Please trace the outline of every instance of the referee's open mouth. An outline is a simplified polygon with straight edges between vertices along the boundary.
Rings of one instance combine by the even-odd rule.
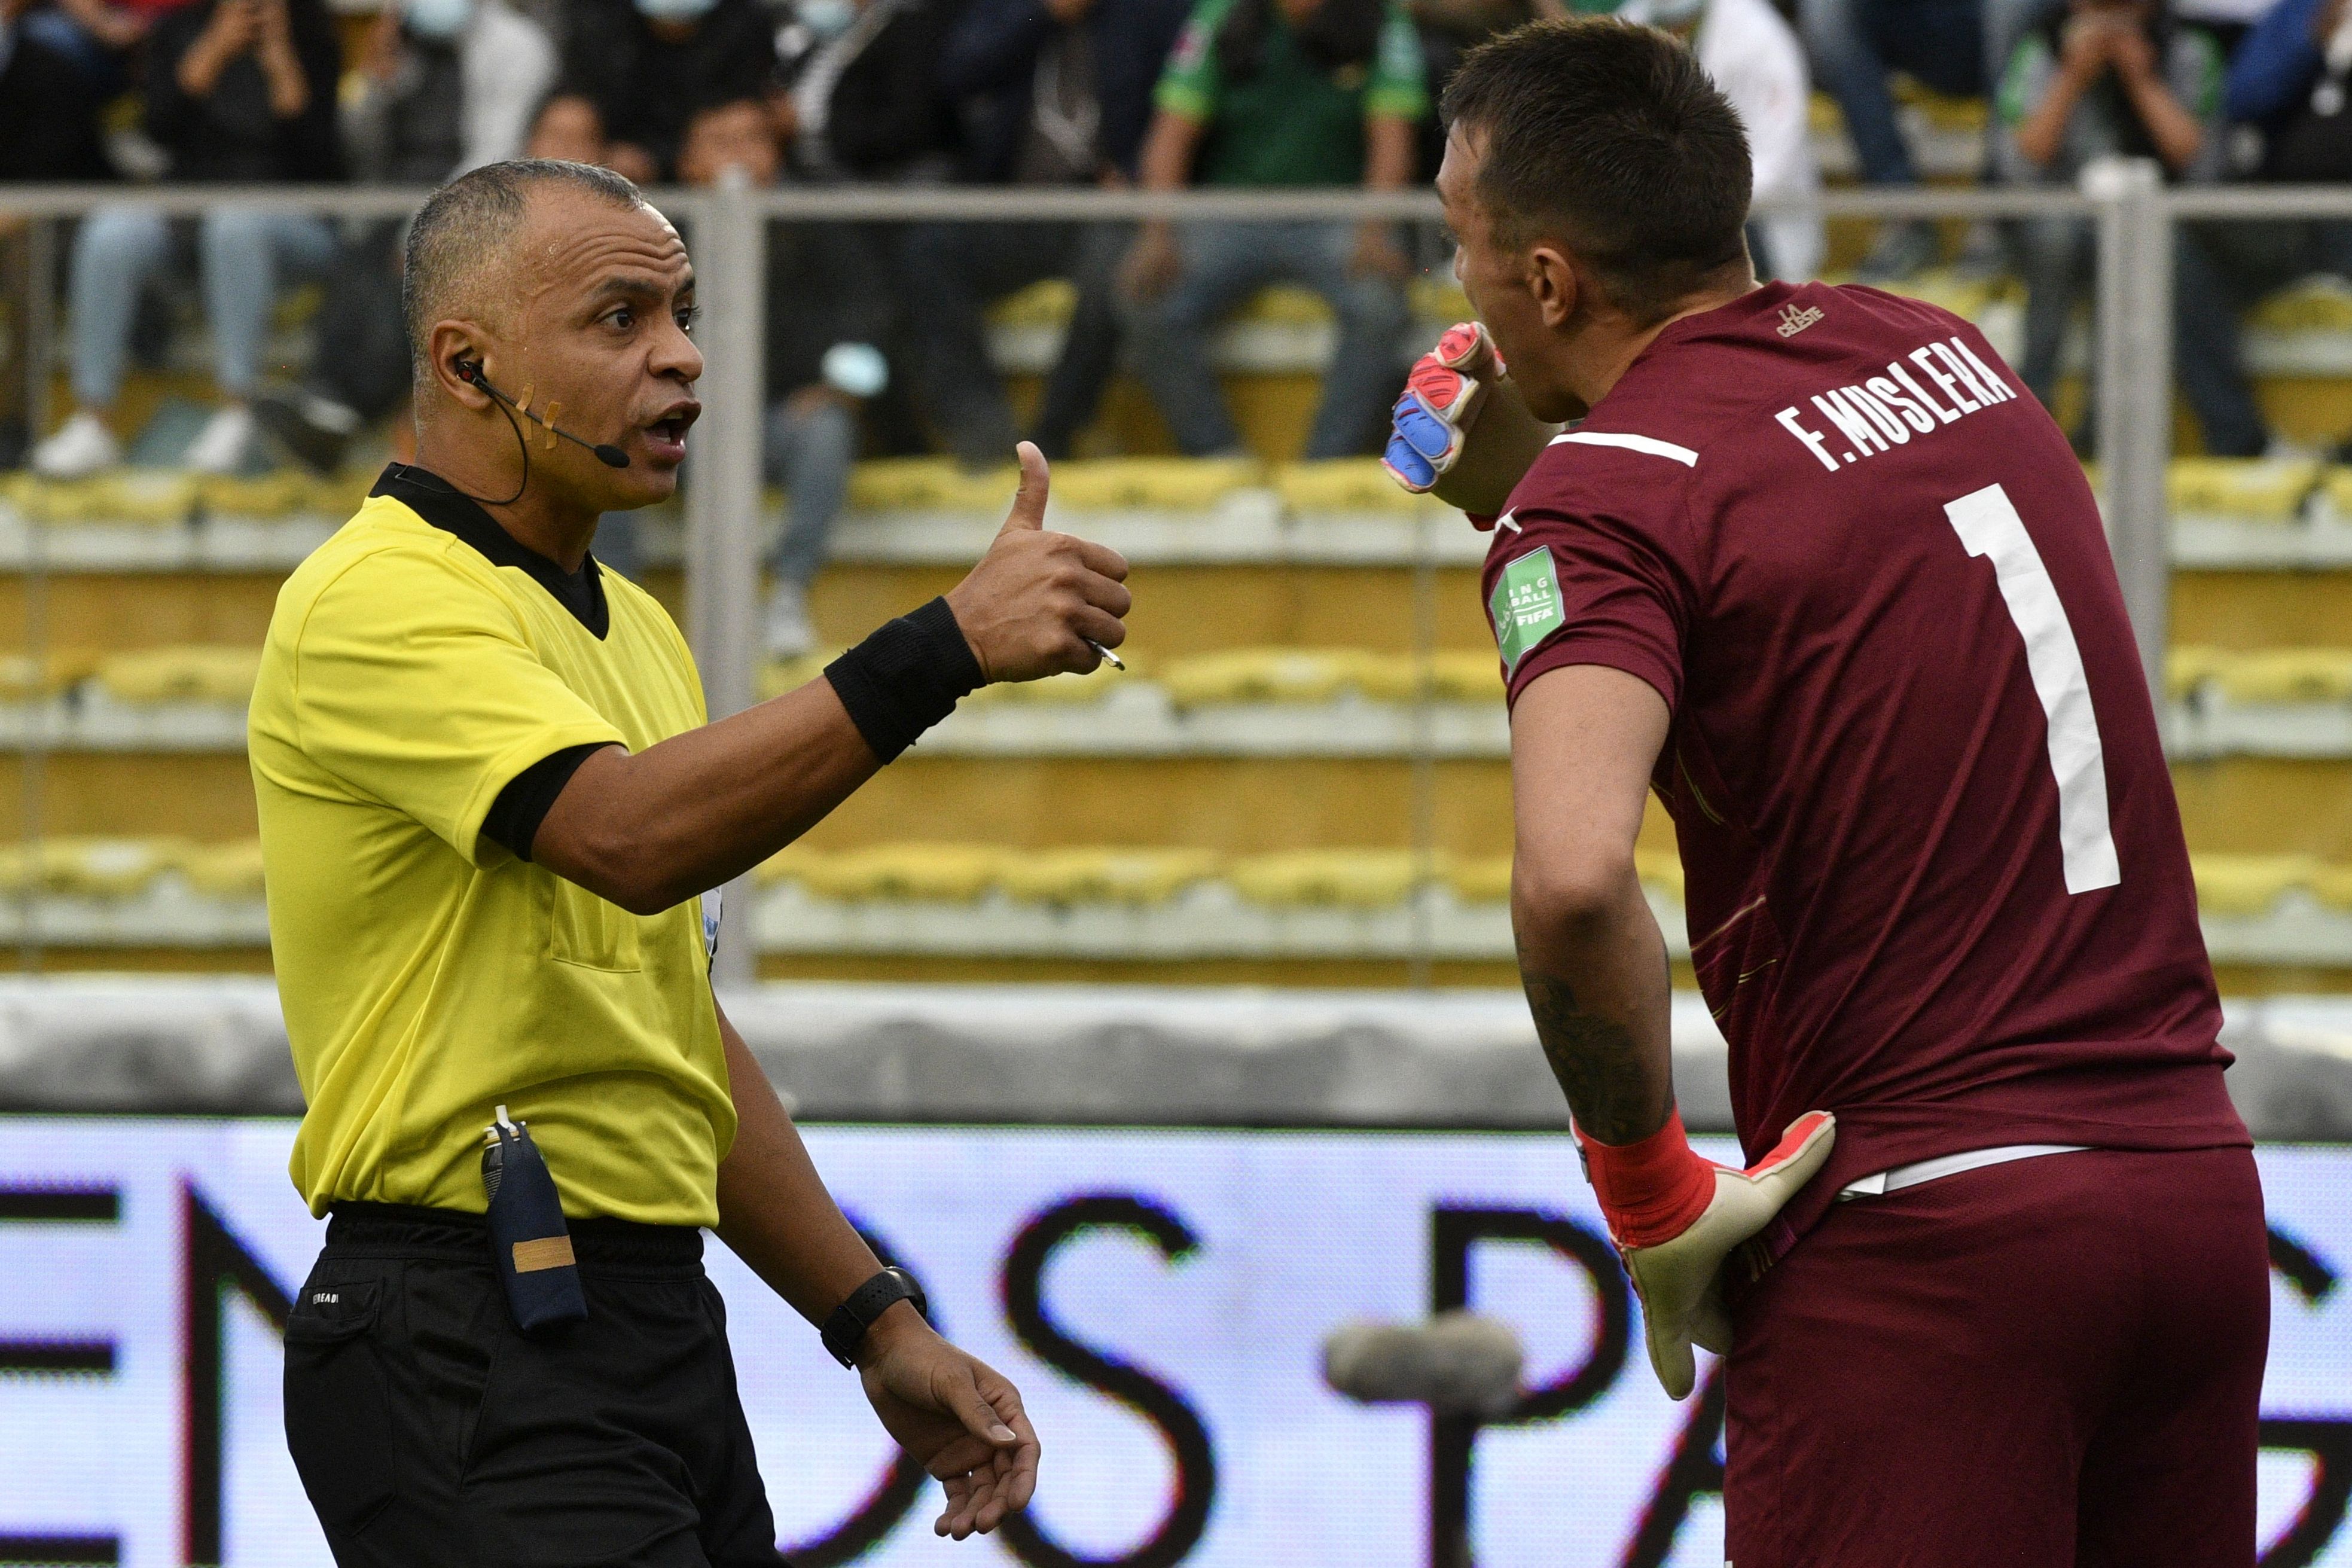
[[[698,401],[687,400],[675,405],[644,426],[648,458],[657,464],[671,465],[682,462],[686,455],[687,432],[701,413],[701,405]]]

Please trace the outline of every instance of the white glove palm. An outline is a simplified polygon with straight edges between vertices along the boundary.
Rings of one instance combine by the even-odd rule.
[[[1720,1353],[1730,1348],[1730,1325],[1721,1295],[1722,1265],[1738,1248],[1763,1232],[1780,1210],[1825,1165],[1834,1141],[1834,1118],[1825,1112],[1811,1112],[1790,1125],[1779,1147],[1745,1172],[1717,1166],[1714,1197],[1698,1219],[1672,1239],[1649,1247],[1621,1248],[1621,1255],[1643,1307],[1646,1346],[1654,1371],[1669,1396],[1679,1401],[1689,1394],[1696,1380],[1693,1343]]]

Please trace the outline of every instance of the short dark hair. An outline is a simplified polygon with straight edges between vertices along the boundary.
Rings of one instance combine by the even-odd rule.
[[[1645,326],[1664,318],[1717,271],[1741,260],[1752,177],[1749,150],[1737,112],[1684,46],[1662,32],[1606,16],[1526,24],[1470,51],[1444,89],[1442,110],[1447,121],[1482,133],[1485,143],[1477,193],[1500,240],[1518,246],[1547,229],[1559,236],[1597,273],[1617,308]]]
[[[415,378],[421,389],[429,378],[429,334],[434,323],[446,316],[452,299],[507,245],[526,213],[531,189],[558,182],[590,193],[619,207],[644,205],[643,195],[632,181],[606,168],[560,160],[532,159],[488,163],[457,177],[434,194],[414,217],[406,236],[402,284],[402,301]]]

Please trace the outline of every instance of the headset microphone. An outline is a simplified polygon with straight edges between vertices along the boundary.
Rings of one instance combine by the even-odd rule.
[[[507,407],[539,425],[551,435],[588,449],[605,466],[617,469],[631,466],[630,457],[617,446],[593,443],[557,426],[524,404],[519,404],[488,382],[478,361],[461,359],[455,363],[454,369],[459,379],[477,386]],[[528,446],[525,442],[525,458],[528,462]]]

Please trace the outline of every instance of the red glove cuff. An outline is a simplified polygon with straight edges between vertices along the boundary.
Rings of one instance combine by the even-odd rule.
[[[1584,1154],[1587,1173],[1613,1237],[1621,1247],[1635,1248],[1657,1245],[1679,1236],[1696,1223],[1714,1198],[1717,1167],[1691,1150],[1677,1110],[1658,1131],[1631,1145],[1612,1146],[1598,1142],[1578,1129],[1576,1134]]]

